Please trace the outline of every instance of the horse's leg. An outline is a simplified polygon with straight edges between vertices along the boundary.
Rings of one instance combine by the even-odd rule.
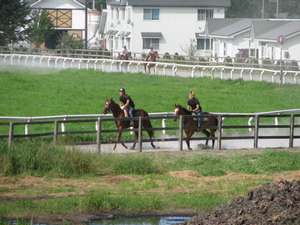
[[[138,138],[138,132],[137,131],[133,132],[135,133],[135,138],[132,148],[131,146],[131,150],[134,150],[135,149]]]
[[[116,142],[114,146],[113,151],[115,151],[117,145],[120,141],[122,134],[123,130],[121,130],[123,129],[119,130],[116,140]],[[123,147],[127,149],[127,147],[123,141],[121,143]]]
[[[215,143],[215,135],[216,129],[210,129],[210,132],[212,140],[212,149],[214,149]]]
[[[186,136],[186,140],[185,138],[186,142],[187,145],[188,149],[188,150],[192,150],[192,148],[190,146],[190,140],[194,133],[194,131],[189,130],[185,130]]]
[[[208,143],[210,136],[210,132],[204,129],[201,131],[201,132],[206,135],[206,140],[205,147],[207,148],[208,147]]]
[[[215,131],[211,130],[212,144],[212,149],[214,149],[215,141]]]
[[[143,127],[147,132],[149,136],[151,145],[154,150],[156,147],[153,142],[154,133],[152,129],[152,125],[150,120],[149,118],[144,120],[143,121]]]

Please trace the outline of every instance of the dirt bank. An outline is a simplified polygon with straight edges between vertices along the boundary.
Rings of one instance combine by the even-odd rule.
[[[248,196],[241,198],[241,197],[234,200],[229,204],[219,208],[212,213],[199,215],[193,218],[191,222],[186,223],[186,225],[252,225],[256,224],[265,225],[300,225],[300,181],[295,181],[291,182],[287,181],[280,181],[278,182],[262,186],[248,193]]]

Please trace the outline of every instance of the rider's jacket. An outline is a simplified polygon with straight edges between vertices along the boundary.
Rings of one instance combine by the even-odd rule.
[[[198,112],[201,112],[202,111],[199,100],[197,98],[193,97],[194,98],[189,99],[187,103],[187,105],[189,105],[193,111],[194,110],[198,107],[196,106],[199,105],[199,109]]]
[[[119,98],[120,102],[121,102],[125,105],[127,101],[128,99],[129,101],[129,107],[131,108],[135,108],[135,105],[133,101],[130,96],[126,95],[122,95],[124,96],[120,96],[120,100]]]

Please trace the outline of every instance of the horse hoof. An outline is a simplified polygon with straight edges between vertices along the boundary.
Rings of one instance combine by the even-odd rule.
[[[190,148],[187,150],[191,151],[194,149]]]

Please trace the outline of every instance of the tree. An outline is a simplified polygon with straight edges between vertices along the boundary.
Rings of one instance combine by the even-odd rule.
[[[39,47],[46,41],[47,37],[51,35],[54,31],[54,27],[48,15],[47,11],[40,11],[42,12],[37,12],[33,13],[32,18],[32,22],[30,26],[30,34],[29,38],[31,42],[31,43],[35,44],[36,47]]]
[[[189,43],[186,45],[182,47],[181,48],[184,53],[188,56],[190,60],[194,60],[195,57],[197,52],[197,43],[195,39],[191,39]]]
[[[10,43],[25,40],[28,33],[27,27],[30,22],[30,17],[28,16],[30,12],[30,8],[24,1],[16,0],[0,0],[0,37],[0,45],[5,46]]]
[[[57,47],[57,48],[62,49],[82,49],[83,47],[83,41],[75,38],[67,33],[64,33],[60,38],[59,43]]]

